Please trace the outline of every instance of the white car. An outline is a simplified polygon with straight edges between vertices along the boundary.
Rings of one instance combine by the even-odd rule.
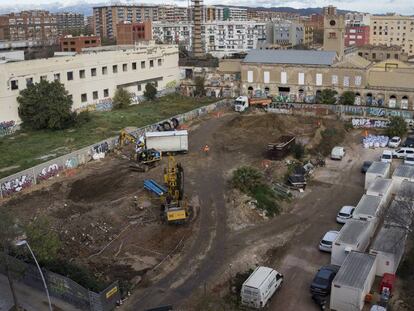
[[[401,138],[397,136],[392,137],[389,141],[388,146],[392,148],[398,148],[401,143]]]
[[[329,231],[324,235],[319,244],[319,250],[326,252],[331,252],[332,250],[332,245],[339,233],[338,231],[332,231]]]
[[[406,147],[402,147],[397,149],[393,152],[393,157],[403,159],[404,157],[405,159],[407,155],[414,154],[414,148]]]
[[[404,162],[404,164],[410,165],[414,165],[414,154],[409,154],[405,157]]]
[[[331,154],[331,159],[340,160],[345,156],[345,151],[344,147],[336,146],[332,149]]]
[[[336,220],[337,222],[341,224],[345,224],[348,219],[352,218],[355,208],[354,206],[343,206],[337,215]]]
[[[391,163],[393,158],[393,152],[390,150],[384,150],[380,158],[380,161],[386,163]]]

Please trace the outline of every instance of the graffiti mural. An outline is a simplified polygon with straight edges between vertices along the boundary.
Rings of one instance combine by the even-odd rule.
[[[12,121],[6,121],[0,122],[0,136],[2,136],[12,134],[17,130],[17,126],[15,121],[11,120]]]
[[[109,111],[113,109],[113,103],[111,98],[106,98],[98,101],[95,105],[95,110],[98,111]]]
[[[382,120],[366,118],[353,118],[352,120],[352,124],[354,128],[384,128],[388,127],[389,121],[387,120]]]
[[[11,194],[22,191],[22,190],[31,186],[33,181],[33,179],[29,176],[24,175],[22,176],[3,183],[1,186],[1,191],[3,196],[11,195]]]
[[[38,180],[46,180],[57,175],[61,169],[57,164],[52,164],[47,167],[43,168],[41,172],[38,175]]]
[[[72,157],[74,158],[67,159],[65,162],[65,168],[68,169],[76,168],[79,164],[78,158],[76,157]]]

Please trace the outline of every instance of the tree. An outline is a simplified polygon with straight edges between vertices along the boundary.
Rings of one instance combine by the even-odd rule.
[[[245,193],[249,193],[256,187],[262,183],[262,174],[257,169],[248,166],[244,166],[239,168],[234,172],[231,181],[231,183],[235,189],[236,188]]]
[[[394,116],[390,118],[390,121],[388,125],[387,131],[387,135],[391,137],[396,136],[402,137],[403,135],[407,133],[407,125],[404,119],[404,118],[398,116]]]
[[[71,126],[74,120],[74,116],[71,111],[71,108],[73,103],[71,98],[63,85],[59,81],[49,82],[43,79],[41,82],[29,85],[27,88],[21,91],[17,99],[19,104],[18,111],[19,115],[23,122],[23,126],[29,128],[37,130],[42,129],[55,129],[53,130],[63,129]]]
[[[118,88],[115,93],[114,97],[112,99],[114,108],[119,109],[125,108],[131,105],[132,100],[131,99],[131,93],[126,90],[122,88]]]
[[[145,87],[144,96],[147,100],[154,100],[156,98],[157,90],[155,86],[151,83],[147,83]]]
[[[320,104],[332,105],[336,103],[337,99],[336,98],[337,93],[335,90],[329,89],[324,89],[322,91],[317,99]]]
[[[195,84],[195,90],[194,95],[197,96],[204,96],[205,94],[205,86],[204,88],[205,81],[204,77],[197,76],[194,80]]]
[[[340,97],[339,102],[342,105],[354,105],[355,99],[355,93],[351,91],[344,91]]]

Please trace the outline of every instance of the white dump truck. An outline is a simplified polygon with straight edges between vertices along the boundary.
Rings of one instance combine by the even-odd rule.
[[[161,152],[188,152],[188,130],[179,130],[177,131],[150,132],[145,132],[145,143],[147,149],[154,149]]]
[[[261,107],[264,108],[268,106],[272,102],[271,98],[263,97],[254,97],[250,98],[246,96],[240,96],[238,97],[237,97],[234,103],[234,110],[237,112],[242,112],[249,108],[251,106]]]
[[[272,296],[281,285],[283,281],[283,275],[275,270],[269,267],[259,266],[253,272],[245,282],[243,283],[241,291],[241,301],[243,305],[257,309],[264,308]]]

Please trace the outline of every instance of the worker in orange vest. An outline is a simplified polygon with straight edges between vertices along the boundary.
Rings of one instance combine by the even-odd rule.
[[[201,149],[206,153],[204,154],[208,154],[210,149],[208,145],[207,144]]]

